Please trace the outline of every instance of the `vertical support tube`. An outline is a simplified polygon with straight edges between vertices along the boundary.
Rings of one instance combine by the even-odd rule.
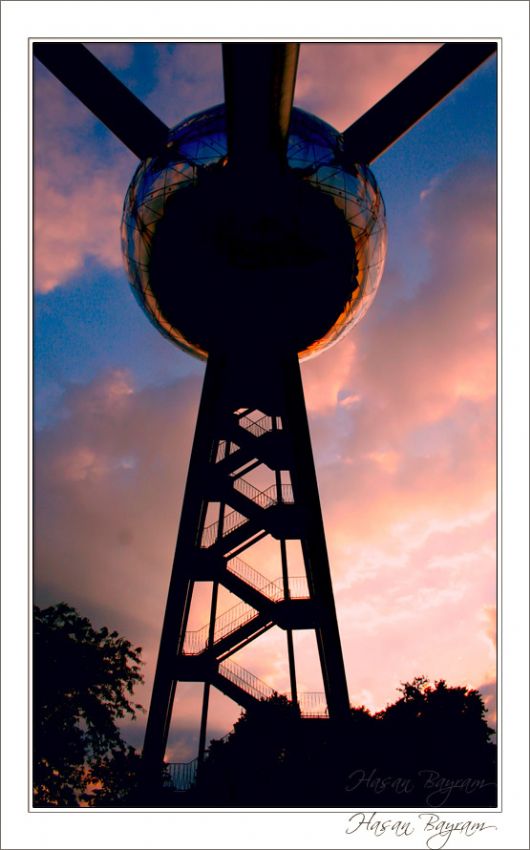
[[[293,459],[292,481],[295,503],[303,504],[305,517],[302,545],[311,595],[318,612],[318,624],[316,629],[317,643],[330,719],[346,721],[350,715],[349,697],[331,580],[329,563],[308,422],[298,358],[295,354],[286,357],[284,363],[285,393]]]
[[[194,547],[200,545],[200,536],[204,518],[203,482],[207,475],[213,444],[212,432],[217,401],[216,397],[220,364],[216,359],[209,358],[207,365],[188,473],[164,619],[143,750],[143,779],[147,792],[155,791],[160,785],[177,677],[176,658],[184,638],[191,600],[193,581],[188,573],[182,571],[182,565],[190,561]]]
[[[207,726],[210,689],[210,682],[205,682],[204,686],[201,719],[198,753],[198,762],[200,766],[204,760]],[[218,595],[218,589],[219,583],[215,581],[212,587],[212,594],[210,616],[208,640],[207,644],[208,650],[212,647],[215,639],[215,625]],[[220,516],[220,529],[222,529],[221,520]]]
[[[291,695],[291,699],[295,706],[298,702],[294,648],[292,629],[286,629]],[[288,563],[286,545],[286,540],[281,538],[280,543],[283,590],[283,597],[287,602],[290,598]],[[281,470],[275,470],[275,474],[277,498],[278,503],[283,502],[283,493],[281,475]],[[272,430],[277,431],[277,420],[276,415],[272,415]]]
[[[201,720],[199,740],[198,751],[198,760],[199,770],[204,760],[207,724],[209,702],[210,686],[210,682],[205,682],[203,690],[203,698],[201,716]]]
[[[287,638],[288,656],[290,677],[291,693],[291,698],[293,705],[298,705],[298,698],[295,662],[294,650],[293,633],[291,629],[287,629]]]
[[[291,697],[293,704],[298,704],[298,699],[294,650],[294,646],[292,629],[287,629],[287,643],[291,693]],[[282,574],[284,594],[284,599],[288,601],[290,597],[287,553],[286,548],[286,540],[281,538],[280,543],[282,567]]]

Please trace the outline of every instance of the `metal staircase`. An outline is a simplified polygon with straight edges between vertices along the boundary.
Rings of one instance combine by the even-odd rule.
[[[234,698],[233,694],[237,691],[238,695],[237,700],[242,705],[244,701],[247,706],[253,702],[270,699],[273,695],[286,696],[290,701],[292,697],[290,692],[279,692],[250,672],[240,666],[230,659],[221,663],[214,683],[223,693]],[[327,718],[329,715],[324,692],[304,692],[298,694],[297,704],[302,718]]]
[[[292,487],[288,484],[282,484],[280,488],[280,499],[278,499],[278,488],[274,484],[264,490],[259,490],[244,478],[233,478],[233,487],[227,494],[227,501],[233,508],[224,513],[222,520],[217,520],[204,527],[201,538],[201,548],[209,548],[215,545],[227,552],[234,544],[234,539],[231,535],[238,529],[253,522],[260,531],[263,527],[261,523],[260,511],[264,511],[279,505],[294,505]],[[244,531],[248,534],[247,526]]]
[[[284,360],[264,363],[257,396],[254,365],[247,374],[244,360],[229,368],[221,358],[209,357],[186,486],[144,746],[147,773],[155,781],[164,757],[176,686],[180,682],[204,683],[199,738],[199,759],[205,755],[210,692],[212,685],[246,709],[273,695],[273,689],[233,661],[238,651],[275,626],[284,632],[289,673],[289,700],[299,707],[301,717],[329,717],[334,722],[349,716],[349,703],[335,613],[323,527],[297,358]],[[300,694],[296,684],[294,631],[306,629],[315,634],[326,697],[322,694]],[[277,543],[278,578],[269,579],[242,559],[264,538]],[[196,585],[205,583],[211,591],[209,620],[201,629],[188,628]],[[298,543],[305,575],[291,576],[289,540]],[[178,768],[180,779],[175,776],[174,785],[189,785],[190,765]],[[225,590],[235,595],[233,606],[219,613]]]
[[[290,617],[305,605],[307,614],[296,617],[301,626],[305,620],[312,626],[310,593],[306,576],[287,577],[287,587],[283,576],[270,580],[234,553],[241,551],[270,530],[274,510],[295,509],[292,485],[279,481],[261,491],[244,476],[263,462],[263,450],[268,440],[276,452],[274,440],[282,434],[282,419],[264,414],[253,418],[251,409],[244,409],[231,414],[224,422],[225,439],[219,440],[214,460],[214,469],[217,475],[220,504],[220,518],[202,527],[199,550],[215,559],[221,583],[242,600],[215,618],[198,630],[186,630],[180,647],[178,667],[183,677],[193,680],[193,676],[206,673],[211,684],[246,708],[257,700],[267,699],[275,692],[269,686],[227,658],[275,625],[282,625],[282,610],[288,610]],[[316,716],[328,716],[325,700]]]
[[[231,660],[227,660],[219,664],[218,670],[212,682],[221,692],[241,705],[246,708],[251,707],[256,701],[267,700],[275,695],[286,696],[290,701],[291,697],[290,691],[282,694],[250,672]],[[198,758],[186,763],[167,763],[167,786],[177,791],[187,791],[193,786],[196,780],[198,765]],[[298,702],[301,719],[327,719],[329,715],[324,692],[307,692],[298,694]]]
[[[287,598],[300,600],[309,598],[309,593],[306,576],[298,576],[290,579],[287,595],[284,590],[282,577],[272,580],[268,579],[244,561],[237,557],[228,562],[227,569],[238,582],[235,586],[240,590],[242,585],[248,585],[257,595],[258,609],[245,601],[241,601],[227,610],[216,618],[213,635],[213,642],[209,647],[210,629],[209,621],[200,629],[186,631],[181,651],[186,656],[210,653],[219,658],[224,653],[231,653],[273,626],[277,620],[271,609],[271,603],[275,605],[282,602]]]
[[[226,565],[229,572],[241,579],[269,600],[275,602],[283,600],[285,595],[293,599],[308,599],[310,595],[306,576],[288,577],[288,588],[284,589],[282,577],[271,580],[266,577],[239,557],[233,557]]]
[[[270,459],[271,453],[276,449],[277,437],[282,431],[282,423],[280,418],[263,415],[257,419],[252,419],[248,414],[253,411],[247,409],[237,414],[232,414],[225,423],[225,429],[230,439],[224,439],[219,441],[216,457],[216,464],[220,470],[228,473],[242,467],[256,456],[259,440],[259,453],[266,464]]]

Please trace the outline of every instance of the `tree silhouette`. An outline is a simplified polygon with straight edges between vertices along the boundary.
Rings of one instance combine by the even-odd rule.
[[[91,773],[96,779],[97,783],[88,797],[88,806],[101,807],[112,807],[127,806],[134,803],[138,797],[142,779],[142,760],[140,754],[131,746],[125,746],[97,759],[91,766]]]
[[[278,696],[262,701],[244,713],[226,738],[210,744],[207,758],[199,771],[196,787],[182,801],[182,805],[251,806],[392,806],[496,806],[496,748],[489,740],[492,733],[485,720],[486,709],[478,691],[464,687],[449,687],[442,679],[431,685],[423,675],[400,687],[401,697],[382,711],[372,714],[364,707],[352,708],[350,721],[345,724],[332,724],[329,720],[301,719],[298,712],[284,697]]]
[[[134,718],[141,706],[133,703],[130,698],[136,685],[144,680],[140,672],[141,647],[133,648],[130,642],[105,628],[95,630],[88,619],[81,617],[75,609],[63,602],[45,609],[34,608],[33,657],[33,725],[34,769],[33,774],[34,806],[78,806],[82,801],[91,802],[90,786],[95,786],[100,796],[105,792],[106,786],[115,791],[120,787],[122,794],[132,780],[136,758],[132,749],[123,741],[116,723],[127,715]]]

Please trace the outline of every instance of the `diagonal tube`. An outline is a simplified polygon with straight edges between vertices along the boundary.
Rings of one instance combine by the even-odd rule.
[[[369,164],[382,154],[488,58],[496,52],[497,43],[491,42],[456,42],[445,44],[360,118],[343,132],[345,158],[347,162]]]
[[[81,43],[73,42],[37,42],[32,43],[34,56],[52,73],[98,118],[134,153],[142,160],[158,151],[166,144],[169,128],[123,84]]]

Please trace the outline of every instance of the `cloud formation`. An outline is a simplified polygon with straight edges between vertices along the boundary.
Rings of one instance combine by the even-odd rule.
[[[419,673],[477,686],[489,680],[494,659],[482,642],[495,601],[495,205],[492,178],[479,167],[450,175],[433,190],[425,216],[424,236],[431,252],[433,270],[413,302],[405,301],[391,314],[375,309],[341,345],[303,367],[339,614],[352,698],[376,709],[393,699],[393,688]],[[167,387],[136,390],[131,375],[114,369],[86,386],[71,386],[64,395],[64,418],[37,438],[35,568],[38,591],[50,602],[62,596],[98,620],[105,620],[145,647],[147,681],[151,681],[200,386],[195,378]],[[253,645],[247,664],[273,687],[288,688],[284,635],[273,633]],[[299,674],[306,690],[321,689],[319,668],[304,636],[299,645]],[[184,690],[179,709],[190,722],[196,716],[191,691]],[[198,607],[197,626],[209,618],[206,598]],[[271,556],[255,551],[253,565],[260,569]]]
[[[347,43],[304,43],[301,48],[295,95],[295,104],[320,116],[342,132],[441,46],[437,43],[365,43],[355,44],[355,50]]]
[[[98,617],[105,616],[136,643],[147,644],[148,661],[152,664],[158,626],[163,609],[193,430],[200,383],[195,378],[162,389],[147,388],[136,392],[129,375],[111,370],[85,386],[71,386],[64,395],[63,420],[55,426],[38,434],[35,463],[35,577],[39,591],[50,601],[63,597]]]
[[[46,293],[78,276],[90,258],[110,269],[120,268],[122,264],[119,236],[119,222],[125,193],[137,163],[136,158],[106,131],[100,132],[101,125],[73,95],[36,61],[34,85],[35,102],[34,125],[34,230],[35,284],[37,292]],[[359,44],[354,52],[347,44],[308,44],[303,44],[296,93],[296,102],[342,129],[367,109],[436,49],[437,45]],[[190,114],[224,100],[220,45],[192,43],[177,45],[159,43],[154,52],[156,66],[153,89],[145,96],[145,103],[171,127]],[[88,48],[118,75],[130,66],[134,57],[134,47],[126,43],[92,43]]]
[[[422,225],[416,241],[428,253],[428,268],[411,299],[406,279],[395,272],[385,277],[370,312],[348,337],[324,355],[302,366],[351,699],[377,710],[397,697],[396,686],[420,673],[484,689],[493,712],[495,654],[495,475],[496,219],[495,175],[486,164],[474,163],[434,179],[416,201]],[[144,647],[146,687],[139,700],[148,703],[200,388],[197,378],[137,389],[132,373],[110,366],[89,384],[68,385],[61,401],[61,417],[35,437],[35,574],[37,599],[42,605],[65,599],[99,624],[108,624]],[[42,294],[75,278],[91,257],[109,269],[120,265],[118,230],[122,198],[134,166],[134,157],[97,131],[92,117],[44,71],[37,78],[35,205],[35,255],[37,287]],[[354,52],[339,45],[304,45],[296,100],[343,129],[432,51],[435,45],[359,45]],[[192,44],[179,53],[161,45],[158,82],[147,102],[169,123],[176,120],[158,110],[178,84],[180,104],[192,111],[218,98],[220,52]],[[276,688],[288,688],[284,635],[275,630],[249,647],[240,662]],[[170,739],[174,759],[190,758],[199,698],[196,686],[179,686],[176,710],[184,732]],[[302,690],[322,689],[311,635],[297,635],[297,661]],[[239,710],[217,696],[211,722],[219,730]],[[197,626],[207,620],[207,598],[197,605]],[[254,566],[265,569],[269,556],[256,550]],[[119,53],[106,59],[124,67],[132,58]],[[187,80],[182,75],[192,58],[197,67]]]
[[[119,225],[125,192],[137,162],[136,158],[105,130],[98,138],[99,126],[92,114],[47,71],[35,61],[34,164],[33,187],[34,209],[34,280],[37,293],[46,293],[78,277],[88,259],[94,259],[101,265],[111,270],[122,267]]]
[[[430,253],[430,272],[412,301],[406,298],[405,280],[392,312],[384,309],[385,279],[372,310],[342,343],[320,358],[303,366],[322,500],[348,666],[366,684],[375,678],[379,684],[365,686],[381,700],[380,681],[392,681],[392,671],[401,670],[401,679],[423,672],[479,685],[490,673],[494,659],[484,650],[481,612],[495,604],[495,484],[496,416],[495,373],[496,321],[496,222],[495,177],[487,167],[476,163],[442,178],[424,202],[422,238]],[[422,634],[422,652],[418,654],[418,634]],[[393,279],[398,295],[401,281]],[[354,648],[364,647],[360,658]]]

